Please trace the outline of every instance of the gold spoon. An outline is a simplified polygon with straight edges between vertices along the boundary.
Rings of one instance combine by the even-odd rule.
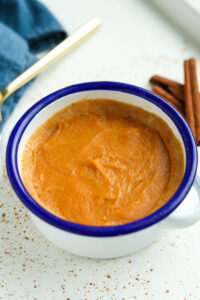
[[[4,88],[0,92],[0,123],[2,120],[1,107],[5,100],[12,94],[21,87],[32,79],[42,71],[49,65],[65,54],[71,50],[92,33],[101,25],[101,20],[98,18],[93,18],[64,40],[46,54],[35,63],[27,69]]]

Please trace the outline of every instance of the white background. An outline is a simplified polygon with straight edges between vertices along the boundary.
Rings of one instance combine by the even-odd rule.
[[[17,300],[30,299],[87,299],[171,299],[181,300],[200,299],[200,223],[184,230],[166,231],[161,239],[146,249],[136,254],[123,258],[108,260],[96,260],[83,258],[72,255],[59,249],[45,240],[31,222],[26,210],[15,196],[11,188],[6,175],[4,162],[2,162],[4,171],[0,183],[0,300],[13,299]],[[200,62],[199,47],[152,5],[151,1],[135,0],[83,0],[66,1],[42,0],[57,17],[69,33],[90,18],[96,16],[100,17],[103,23],[101,28],[91,39],[86,41],[71,53],[50,67],[40,75],[27,91],[5,128],[4,135],[8,132],[8,127],[12,126],[23,112],[36,101],[49,93],[72,83],[97,80],[105,80],[122,81],[149,88],[148,79],[155,73],[183,82],[183,59],[193,56]],[[189,194],[187,201],[192,201],[193,194]]]

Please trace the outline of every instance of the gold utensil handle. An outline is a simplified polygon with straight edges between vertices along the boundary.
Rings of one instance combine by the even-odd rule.
[[[3,98],[4,103],[5,99],[21,87],[32,79],[42,71],[49,65],[62,56],[68,52],[76,46],[87,37],[100,26],[101,22],[100,18],[94,18],[89,21],[68,37],[60,43],[46,54],[30,67],[27,69],[10,83],[2,90]]]

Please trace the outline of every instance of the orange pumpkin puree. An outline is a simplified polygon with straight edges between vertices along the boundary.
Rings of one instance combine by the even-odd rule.
[[[184,158],[181,146],[169,127],[163,120],[155,115],[135,106],[111,100],[99,99],[88,100],[84,99],[66,107],[54,115],[37,129],[27,142],[22,158],[21,171],[23,181],[28,191],[38,203],[52,213],[64,219],[74,222],[91,225],[111,225],[125,223],[145,217],[166,203],[177,189],[183,177],[185,165]]]

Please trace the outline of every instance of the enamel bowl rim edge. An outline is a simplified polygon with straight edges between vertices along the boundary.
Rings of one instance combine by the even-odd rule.
[[[196,174],[197,164],[197,147],[193,135],[189,126],[180,113],[177,112],[173,107],[160,97],[149,91],[143,88],[128,84],[119,82],[105,81],[90,82],[75,84],[56,91],[43,98],[28,109],[18,121],[11,132],[8,142],[6,152],[6,166],[9,179],[12,186],[15,192],[23,204],[35,215],[49,224],[65,231],[81,235],[99,237],[112,237],[132,233],[149,227],[161,221],[174,211],[184,199],[192,186]],[[183,139],[186,155],[186,164],[185,173],[181,183],[176,192],[165,205],[151,214],[139,220],[124,224],[108,226],[93,226],[80,224],[68,221],[60,218],[51,213],[37,203],[27,191],[21,179],[18,167],[17,158],[17,153],[21,138],[26,128],[38,112],[53,102],[65,96],[79,92],[91,91],[94,90],[100,90],[117,91],[134,95],[144,99],[156,105],[164,111],[174,123]]]

